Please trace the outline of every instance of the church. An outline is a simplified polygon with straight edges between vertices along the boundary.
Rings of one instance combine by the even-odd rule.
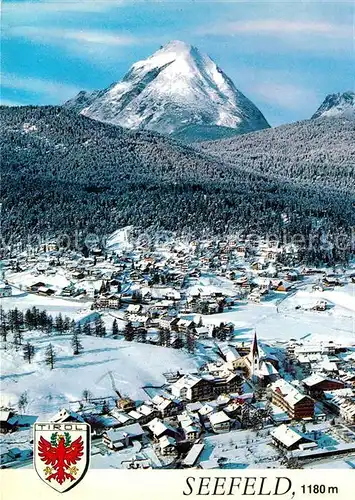
[[[258,342],[256,333],[255,331],[249,354],[245,355],[243,359],[248,373],[248,378],[250,378],[253,383],[265,386],[279,378],[278,370],[279,362],[275,356],[267,351],[266,346],[263,348]]]

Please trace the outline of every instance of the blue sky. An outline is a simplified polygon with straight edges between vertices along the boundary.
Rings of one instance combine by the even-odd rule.
[[[263,1],[137,0],[2,0],[2,31],[1,96],[3,104],[59,104],[83,89],[87,90],[104,88],[121,79],[135,61],[146,58],[169,40],[178,39],[192,44],[209,54],[234,82],[236,86],[258,106],[273,126],[310,117],[327,94],[340,91],[354,90],[355,61],[354,38],[354,1],[302,0]]]

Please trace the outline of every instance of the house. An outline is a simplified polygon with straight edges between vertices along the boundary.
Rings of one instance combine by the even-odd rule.
[[[201,432],[201,427],[200,423],[199,416],[192,413],[183,412],[182,414],[177,417],[183,432],[184,438],[186,441],[193,442],[200,436]]]
[[[288,292],[292,290],[292,284],[284,281],[280,283],[276,289],[276,291],[281,292]]]
[[[295,387],[284,379],[280,378],[271,384],[272,396],[272,403],[286,411],[291,419],[295,419],[298,420],[308,418],[313,418],[314,414],[314,401],[308,396],[303,394]]]
[[[180,319],[177,324],[178,330],[184,332],[192,331],[195,329],[196,325],[196,323],[192,320],[184,319]]]
[[[348,399],[342,402],[339,407],[339,413],[342,418],[348,423],[351,424],[355,424],[355,397],[352,398],[354,399]]]
[[[345,383],[339,380],[334,379],[323,376],[319,374],[313,374],[303,380],[303,384],[306,390],[307,394],[314,398],[319,398],[323,396],[324,391],[329,391],[341,389],[345,388]]]
[[[176,436],[176,432],[178,431],[168,424],[166,424],[159,419],[155,418],[149,422],[147,426],[154,436],[155,438],[159,439],[163,436],[168,436],[172,437]]]
[[[209,420],[211,424],[211,426],[214,432],[217,433],[229,432],[231,427],[231,421],[230,417],[226,415],[227,414],[223,411],[218,411],[220,412],[210,414],[209,416]]]
[[[11,462],[18,461],[24,461],[29,459],[33,457],[33,452],[32,448],[27,448],[26,445],[19,445],[22,447],[6,448],[5,447],[1,450],[0,459],[0,465],[4,465]]]
[[[118,450],[131,445],[133,440],[141,440],[145,434],[145,433],[141,426],[137,423],[129,425],[113,430],[105,431],[103,435],[102,441],[109,449],[117,451]]]
[[[178,413],[182,406],[181,402],[175,400],[169,399],[159,395],[156,395],[152,400],[152,402],[157,410],[157,411],[162,418],[168,417],[174,415]]]
[[[136,411],[141,414],[145,418],[141,418],[140,421],[141,424],[144,424],[152,419],[157,417],[158,416],[158,412],[152,404],[148,404],[142,404],[141,406],[137,407]]]
[[[91,324],[93,323],[100,318],[100,314],[99,313],[95,311],[91,311],[91,312],[83,314],[80,318],[76,320],[76,326],[80,325],[82,327],[86,325],[87,324]]]
[[[129,425],[135,423],[135,420],[132,418],[126,413],[122,411],[121,412],[118,408],[114,408],[110,411],[110,415],[114,420],[115,418],[115,423],[112,427],[117,427],[125,425]]]
[[[198,412],[202,407],[203,406],[201,402],[197,401],[198,402],[188,403],[187,403],[185,407],[187,412],[189,413]]]
[[[179,322],[179,318],[167,316],[163,316],[163,317],[159,319],[159,327],[163,329],[171,331],[172,330],[176,329],[177,325]]]
[[[188,374],[183,376],[177,381],[171,385],[171,391],[174,396],[182,400],[196,401],[210,399],[212,393],[210,381],[204,379],[200,377],[195,375]]]
[[[44,287],[46,286],[45,283],[41,282],[38,282],[34,284],[29,286],[28,289],[29,291],[33,292],[37,292],[39,287]]]
[[[271,434],[273,444],[278,448],[282,448],[288,451],[294,450],[299,448],[301,444],[312,443],[312,441],[307,438],[293,427],[289,426],[285,424],[281,424],[271,431],[270,436]],[[316,443],[313,444],[317,447]]]
[[[14,458],[9,449],[2,446],[1,450],[0,451],[0,465],[4,465],[5,464],[13,461],[14,459]]]
[[[69,422],[84,422],[84,420],[82,416],[77,413],[68,410],[64,408],[63,408],[50,419],[50,422],[58,423]]]
[[[12,428],[8,421],[12,417],[13,413],[13,412],[5,410],[0,410],[0,433],[3,434],[10,432],[11,432]]]
[[[331,408],[331,411],[339,415],[340,413],[340,408],[343,403],[347,401],[352,401],[355,397],[354,392],[352,388],[343,388],[345,389],[340,389],[332,391],[324,391],[324,401],[327,407]]]
[[[195,330],[195,334],[197,338],[205,338],[209,336],[209,328],[204,326],[200,326],[202,327],[196,327]]]
[[[204,444],[202,443],[195,443],[192,447],[182,463],[183,466],[188,467],[193,467],[196,463],[202,452],[204,448]]]
[[[238,393],[238,394],[242,393],[243,377],[238,373],[227,372],[224,376],[217,376],[213,378],[211,382],[213,395],[216,396],[223,394],[234,393]]]
[[[121,300],[120,295],[114,294],[104,294],[106,295],[101,295],[96,299],[95,303],[96,307],[106,309],[119,309],[121,305]]]
[[[8,423],[12,428],[14,430],[20,429],[24,429],[32,427],[37,420],[39,416],[23,415],[16,415],[18,414],[14,415],[8,419]]]
[[[55,290],[52,289],[46,286],[41,286],[37,288],[37,293],[41,295],[47,296],[51,296],[55,294]]]
[[[162,455],[173,455],[177,453],[176,443],[175,439],[169,436],[164,435],[164,436],[159,439],[159,441],[160,451]]]
[[[141,311],[142,307],[140,304],[129,304],[126,310],[126,313],[131,314],[137,314]]]
[[[200,409],[199,407],[198,413],[202,419],[203,421],[206,417],[207,418],[213,413],[216,411],[216,403],[212,401],[212,402],[205,403]]]
[[[72,278],[78,280],[83,279],[85,276],[84,272],[80,270],[76,270],[72,272]]]
[[[116,404],[117,408],[123,411],[127,412],[134,409],[136,406],[135,402],[131,399],[128,397],[122,397],[124,398],[119,398],[116,402]]]
[[[241,357],[240,355],[234,346],[230,346],[226,344],[222,344],[219,348],[222,356],[227,363],[228,365],[231,369],[235,369],[240,365],[240,361]]]

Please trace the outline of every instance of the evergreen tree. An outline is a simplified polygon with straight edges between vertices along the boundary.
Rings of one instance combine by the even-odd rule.
[[[83,329],[83,334],[86,335],[90,336],[92,335],[92,331],[91,324],[88,322],[84,324]]]
[[[63,318],[61,313],[59,313],[55,318],[55,328],[58,333],[61,334],[64,332],[64,323]]]
[[[73,334],[75,332],[76,328],[76,323],[74,319],[72,321],[71,319],[70,326],[70,332]]]
[[[180,332],[178,332],[177,335],[177,337],[174,343],[174,348],[177,349],[182,349],[184,346],[184,342],[182,336]]]
[[[186,347],[189,353],[194,353],[196,345],[195,339],[191,331],[187,331],[186,338]]]
[[[267,420],[271,419],[273,416],[273,409],[272,405],[270,401],[267,401],[266,405],[265,406],[265,416]]]
[[[124,339],[127,341],[133,341],[134,337],[134,330],[131,322],[129,322],[125,325],[124,332]]]
[[[81,351],[82,353],[83,348],[79,336],[81,332],[81,328],[80,325],[78,325],[73,334],[71,341],[71,345],[73,349],[73,355],[79,355]]]
[[[38,316],[38,324],[39,328],[43,331],[46,330],[47,324],[47,312],[45,311],[41,311]]]
[[[93,396],[92,392],[90,390],[86,389],[84,389],[82,393],[82,397],[86,402],[90,401],[90,400]]]
[[[38,320],[40,311],[35,307],[33,307],[31,311],[32,313],[32,327],[33,329],[37,329],[38,327]]]
[[[23,336],[23,335],[21,331],[19,329],[17,332],[16,330],[13,337],[16,350],[18,350],[18,348],[21,344],[22,346]]]
[[[25,409],[28,403],[28,399],[27,390],[20,395],[18,403],[18,407],[21,413],[22,412],[25,410]]]
[[[46,325],[45,327],[45,331],[47,334],[51,334],[53,331],[53,317],[51,315],[47,315]]]
[[[23,355],[25,360],[26,360],[30,365],[33,358],[35,351],[35,349],[33,345],[28,342],[24,345],[23,350]]]
[[[147,338],[147,330],[143,327],[141,328],[140,328],[138,332],[137,339],[138,342],[145,343]]]
[[[102,407],[102,414],[105,415],[109,413],[110,409],[108,402],[105,400]]]
[[[27,329],[31,329],[33,326],[33,312],[29,309],[27,309],[25,313],[24,320],[25,326]]]
[[[103,321],[101,317],[101,315],[99,318],[95,320],[95,335],[101,337],[105,336],[106,334],[106,329]]]
[[[54,366],[56,359],[56,355],[53,347],[51,343],[47,346],[45,353],[45,364],[50,367],[51,371],[54,367]]]
[[[167,347],[171,347],[171,334],[170,330],[166,330],[165,333],[165,346]]]
[[[63,330],[64,332],[68,332],[70,331],[71,321],[69,317],[67,316],[65,316],[63,322]]]
[[[114,319],[113,321],[112,328],[112,333],[113,337],[117,337],[119,333],[118,325],[117,320],[118,319]]]
[[[6,348],[7,336],[8,336],[9,328],[6,315],[1,306],[0,307],[0,334],[1,338],[5,345],[5,349]]]

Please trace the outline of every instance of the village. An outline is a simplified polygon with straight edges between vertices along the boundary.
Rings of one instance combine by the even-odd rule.
[[[326,467],[335,461],[343,468],[355,468],[355,341],[353,325],[355,310],[355,267],[311,268],[299,263],[297,249],[279,244],[228,239],[184,242],[169,241],[161,244],[137,241],[125,231],[113,233],[105,246],[62,251],[54,241],[19,252],[1,261],[0,301],[1,311],[2,395],[0,416],[1,468],[30,467],[32,459],[32,424],[37,421],[90,423],[92,436],[91,466],[97,468],[194,468],[207,469],[256,467],[275,468]]]

